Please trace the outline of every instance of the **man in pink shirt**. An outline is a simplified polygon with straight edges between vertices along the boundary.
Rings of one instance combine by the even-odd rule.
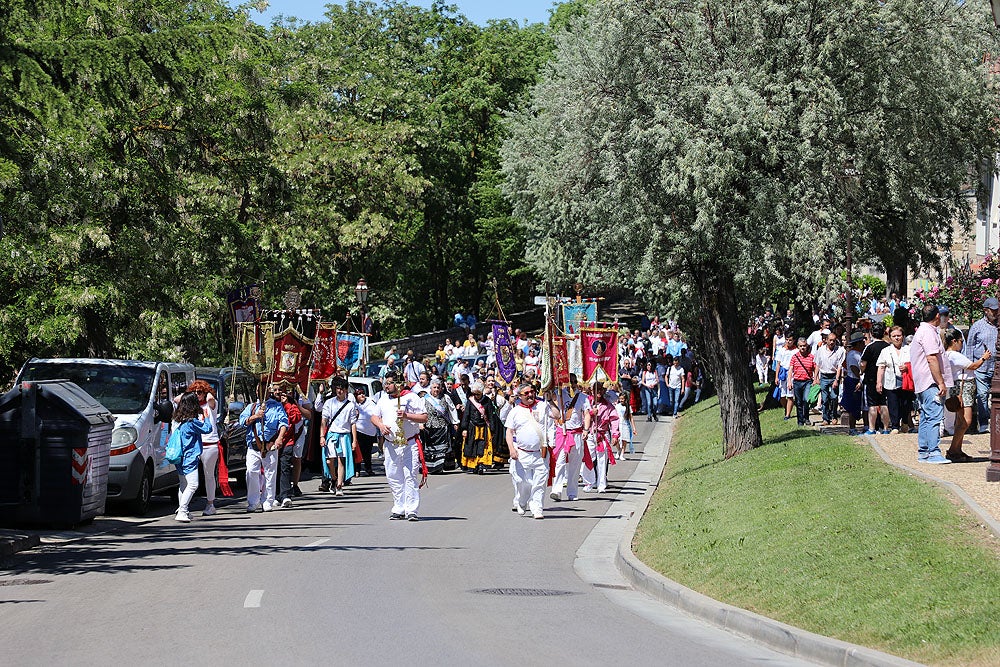
[[[915,392],[920,408],[921,415],[918,430],[918,462],[932,464],[949,464],[949,460],[942,455],[939,446],[940,434],[939,430],[943,415],[943,401],[948,388],[954,385],[950,364],[946,362],[939,330],[940,314],[936,305],[929,303],[922,308],[922,321],[914,336],[910,346],[910,360]]]

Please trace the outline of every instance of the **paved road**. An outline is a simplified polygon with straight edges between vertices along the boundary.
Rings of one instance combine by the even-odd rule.
[[[385,478],[360,478],[342,498],[311,492],[292,509],[250,516],[236,500],[217,515],[185,525],[173,522],[166,498],[156,505],[161,517],[145,523],[111,520],[112,531],[19,554],[0,565],[0,639],[3,664],[137,664],[141,661],[198,664],[232,662],[311,664],[325,659],[333,664],[496,665],[592,664],[677,665],[805,664],[669,611],[635,614],[608,599],[623,592],[587,585],[574,571],[575,553],[599,521],[616,521],[615,497],[636,464],[630,462],[612,468],[610,493],[548,507],[544,521],[522,518],[510,511],[511,486],[508,474],[474,476],[457,473],[435,476],[422,496],[421,523],[389,522]],[[650,437],[646,423],[641,423],[640,437]]]

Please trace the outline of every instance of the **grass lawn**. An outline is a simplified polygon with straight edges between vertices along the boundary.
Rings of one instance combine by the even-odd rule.
[[[778,409],[761,415],[765,446],[727,461],[723,460],[718,402],[713,399],[690,408],[678,422],[663,477],[633,542],[635,552],[646,564],[671,579],[714,598],[811,631],[931,664],[1000,665],[1000,547],[946,491],[888,466],[867,446],[848,436],[821,435],[816,431],[796,428],[794,419],[784,422]]]

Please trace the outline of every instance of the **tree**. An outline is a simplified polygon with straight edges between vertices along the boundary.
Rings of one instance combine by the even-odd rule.
[[[892,232],[925,257],[946,236],[954,216],[965,214],[964,186],[972,167],[996,151],[997,92],[988,86],[982,57],[992,43],[985,12],[967,5],[917,2],[872,3],[861,0],[759,0],[723,5],[707,1],[622,0],[595,3],[581,24],[557,37],[556,64],[535,88],[532,106],[511,120],[511,138],[503,148],[506,191],[526,225],[534,268],[549,281],[632,286],[650,305],[667,304],[688,320],[719,393],[727,458],[762,444],[743,325],[750,306],[790,281],[822,290],[842,266],[848,235],[860,257],[876,253],[878,230],[889,218],[903,226]]]

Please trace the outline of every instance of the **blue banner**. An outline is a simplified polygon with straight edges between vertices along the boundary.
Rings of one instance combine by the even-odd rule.
[[[597,319],[597,301],[592,302],[574,303],[562,305],[563,322],[563,329],[568,334],[578,334],[581,326],[595,323]]]
[[[337,345],[336,344],[338,366],[349,371],[354,371],[359,369],[361,365],[363,353],[364,338],[361,334],[342,333],[337,331],[336,337]]]

